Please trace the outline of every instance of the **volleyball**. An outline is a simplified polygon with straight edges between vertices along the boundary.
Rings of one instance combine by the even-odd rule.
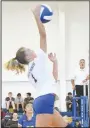
[[[52,20],[53,12],[51,8],[52,7],[50,7],[47,5],[43,5],[45,4],[41,5],[40,14],[40,19],[42,23],[46,23]]]

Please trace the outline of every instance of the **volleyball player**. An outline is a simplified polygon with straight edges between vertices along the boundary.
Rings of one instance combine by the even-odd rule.
[[[40,36],[40,48],[38,52],[36,52],[30,49],[23,47],[19,49],[16,53],[16,57],[12,59],[6,64],[6,68],[9,70],[16,70],[18,74],[19,73],[25,71],[25,69],[24,65],[28,65],[29,66],[29,70],[28,75],[30,82],[34,86],[36,90],[36,94],[37,94],[33,104],[34,113],[36,114],[36,127],[66,127],[67,125],[67,124],[62,117],[59,112],[54,109],[54,103],[57,98],[58,98],[56,86],[57,86],[58,74],[58,63],[56,57],[56,55],[51,54],[47,55],[47,46],[48,44],[46,38],[46,33],[45,28],[41,21],[40,20],[40,6],[38,6],[32,11],[36,21]],[[49,58],[52,61],[53,65],[53,74],[52,72],[48,67],[47,62]],[[54,81],[56,80],[56,82]],[[55,77],[55,80],[54,79]]]

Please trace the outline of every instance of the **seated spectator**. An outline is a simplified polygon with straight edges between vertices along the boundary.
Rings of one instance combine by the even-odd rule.
[[[6,124],[6,127],[13,128],[11,127],[17,128],[18,126],[18,114],[17,113],[13,113],[13,115],[12,119],[8,120]]]
[[[72,94],[73,93],[69,92],[67,97],[66,98],[66,103],[67,111],[72,111]]]
[[[27,96],[24,100],[24,106],[27,104],[31,103],[32,105],[34,98],[31,97],[31,93],[27,93]]]
[[[12,109],[15,110],[15,98],[12,97],[12,92],[9,92],[8,94],[8,98],[7,96],[5,100],[6,106],[7,111],[9,111],[10,108],[14,108]]]
[[[17,95],[17,99],[16,97],[15,102],[17,110],[18,112],[20,109],[24,110],[24,106],[23,99],[20,93],[18,93]]]
[[[33,116],[33,111],[32,104],[27,104],[25,108],[25,114],[22,116],[21,117],[18,121],[18,127],[24,127],[22,128],[30,127],[34,127],[35,125],[35,117],[37,116]]]
[[[12,119],[12,113],[6,113],[5,117],[2,119],[1,124],[2,128],[6,128],[6,125],[9,120]]]
[[[2,107],[1,109],[1,120],[5,117],[6,113],[2,110]]]

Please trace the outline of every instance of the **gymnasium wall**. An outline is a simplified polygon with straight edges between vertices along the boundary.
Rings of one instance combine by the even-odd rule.
[[[62,111],[65,111],[66,107],[65,106],[65,98],[68,91],[72,91],[70,80],[74,69],[78,67],[78,63],[79,59],[84,58],[85,58],[88,65],[88,61],[89,39],[89,6],[88,2],[58,2],[60,3],[54,2],[47,2],[49,3],[43,2],[51,6],[54,11],[54,13],[53,20],[49,23],[45,25],[46,30],[47,34],[48,50],[48,52],[56,52],[59,62],[59,72],[60,86],[58,90],[59,90],[60,96],[60,100],[56,105],[60,107]],[[22,46],[28,47],[33,49],[35,50],[39,48],[39,36],[37,27],[33,16],[29,8],[33,8],[38,2],[3,2],[2,7],[2,66],[5,62],[13,57],[15,57],[15,53],[18,48]],[[6,98],[8,91],[12,91],[15,97],[18,92],[19,92],[23,94],[25,98],[25,93],[29,91],[32,92],[33,97],[35,93],[35,90],[31,87],[27,77],[27,67],[25,73],[21,75],[15,75],[15,71],[14,73],[10,72],[8,72],[2,67],[2,101],[3,107],[5,106],[4,102],[5,96]],[[52,67],[51,63],[48,63],[49,68],[53,68]],[[61,105],[59,104],[62,103]]]
[[[88,69],[89,59],[89,3],[87,2],[68,2],[68,4],[67,4],[65,9],[66,11],[65,15],[66,13],[65,19],[66,19],[65,21],[66,25],[65,23],[66,28],[65,30],[66,34],[65,38],[66,54],[66,82],[67,84],[66,83],[67,92],[70,91],[72,91],[70,80],[70,79],[72,75],[74,70],[79,67],[79,60],[82,58],[84,58],[86,62],[86,66]]]

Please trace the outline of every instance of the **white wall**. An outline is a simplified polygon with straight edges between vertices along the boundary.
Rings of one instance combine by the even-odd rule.
[[[73,69],[78,66],[78,62],[80,58],[85,58],[87,63],[88,63],[89,38],[89,6],[88,2],[62,2],[56,3],[58,2],[48,2],[47,4],[51,6],[54,11],[53,20],[49,23],[45,25],[46,30],[47,34],[48,50],[48,52],[56,52],[58,58],[59,64],[59,70],[60,86],[58,90],[59,90],[60,96],[60,101],[58,101],[58,106],[62,108],[61,109],[63,112],[65,109],[65,100],[66,94],[68,91],[72,91],[70,81],[65,82],[67,81],[65,80],[70,80],[71,74],[73,73]],[[39,36],[37,27],[33,16],[31,12],[30,13],[30,8],[31,8],[37,4],[39,2],[3,2],[2,7],[2,59],[2,64],[3,64],[8,60],[13,57],[15,57],[15,53],[18,48],[22,46],[29,47],[35,50],[35,49],[39,48]],[[33,92],[33,88],[32,90],[28,82],[18,82],[21,81],[28,81],[27,76],[27,70],[25,74],[24,74],[17,76],[13,73],[5,71],[3,67],[2,68],[2,80],[4,81],[2,84],[2,95],[3,105],[4,103],[4,99],[8,92],[11,91],[16,95],[16,93],[20,92],[24,94],[28,91],[29,91],[28,88],[30,88],[30,91]],[[17,82],[6,82],[8,81],[19,81]],[[51,68],[51,64],[49,64],[50,69]],[[18,90],[15,89],[18,88]]]
[[[66,34],[65,38],[66,42],[65,45],[66,43],[66,71],[65,69],[66,73],[66,80],[70,80],[71,76],[73,73],[74,69],[78,67],[79,65],[79,60],[83,58],[86,60],[86,67],[88,67],[89,59],[89,2],[68,2],[68,4],[66,6],[65,11],[66,9],[65,13],[66,15],[65,19],[66,18],[65,22],[66,24],[65,26],[66,30]],[[72,91],[71,85],[70,81],[67,81],[66,87],[68,91]]]

